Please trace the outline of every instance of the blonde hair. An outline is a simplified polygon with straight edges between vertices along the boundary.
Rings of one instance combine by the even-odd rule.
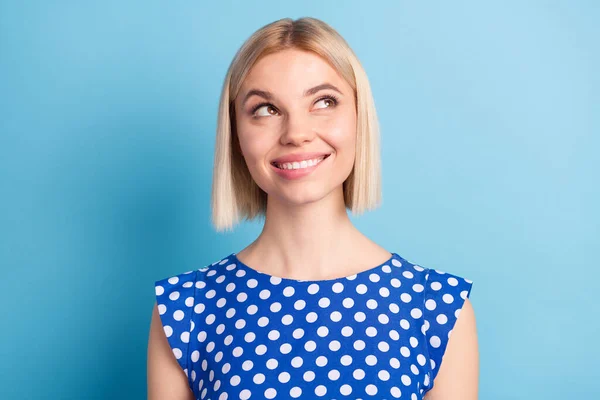
[[[253,180],[241,152],[235,126],[235,113],[234,102],[247,75],[254,64],[261,58],[269,54],[291,48],[314,52],[328,62],[344,78],[354,91],[356,103],[357,121],[356,153],[354,166],[349,176],[343,184],[345,207],[357,216],[381,204],[381,179],[379,145],[379,125],[368,78],[357,57],[341,35],[325,22],[314,18],[305,17],[300,19],[283,18],[260,28],[241,46],[228,69],[222,88],[218,114],[212,189],[212,222],[217,231],[232,229],[241,217],[250,220],[266,214],[267,195]]]

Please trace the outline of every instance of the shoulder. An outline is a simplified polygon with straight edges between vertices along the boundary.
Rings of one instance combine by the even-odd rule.
[[[213,263],[188,271],[162,277],[154,282],[156,306],[162,327],[171,349],[181,368],[187,374],[190,357],[189,352],[189,339],[194,329],[194,310],[198,311],[202,305],[197,303],[197,293],[206,286],[207,276],[215,275],[218,271],[221,263],[228,258],[221,258]]]
[[[427,267],[424,271],[423,314],[423,330],[426,342],[430,367],[430,379],[427,390],[431,390],[434,385],[440,386],[440,381],[446,378],[436,379],[439,372],[450,368],[458,372],[458,366],[447,367],[450,364],[454,364],[454,360],[462,357],[466,360],[476,346],[474,333],[475,329],[475,318],[473,306],[469,298],[472,291],[473,281],[459,274]],[[459,376],[455,376],[455,380],[460,380]],[[455,335],[456,339],[450,340]],[[435,393],[430,394],[429,399]]]

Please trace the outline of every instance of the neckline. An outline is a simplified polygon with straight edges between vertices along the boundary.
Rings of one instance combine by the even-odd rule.
[[[229,258],[231,258],[239,267],[247,272],[265,279],[276,280],[283,283],[284,282],[297,284],[326,283],[332,283],[344,280],[352,280],[374,272],[387,264],[391,265],[392,261],[396,259],[401,257],[394,252],[390,252],[390,257],[383,262],[377,265],[355,273],[353,274],[334,278],[315,280],[314,279],[308,280],[302,280],[277,276],[257,270],[240,261],[235,252],[230,254]]]

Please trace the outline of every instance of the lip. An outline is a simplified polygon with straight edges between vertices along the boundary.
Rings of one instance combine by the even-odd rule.
[[[298,153],[286,155],[275,159],[271,160],[271,164],[276,163],[282,163],[300,161],[318,158],[322,156],[326,156],[332,154],[328,152],[305,152],[303,153]]]
[[[306,176],[312,173],[330,158],[329,154],[322,160],[317,164],[306,168],[294,169],[288,169],[284,170],[279,168],[272,163],[271,164],[271,168],[281,177],[285,179],[292,180],[301,178]],[[306,154],[319,154],[323,155],[323,153],[303,153]],[[300,159],[304,160],[305,158]]]

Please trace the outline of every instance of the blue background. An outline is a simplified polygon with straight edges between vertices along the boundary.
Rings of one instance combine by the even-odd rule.
[[[381,123],[383,175],[383,205],[377,210],[352,219],[361,230],[381,245],[415,263],[464,276],[474,281],[471,299],[476,312],[480,350],[480,399],[546,399],[600,398],[598,282],[600,239],[599,190],[600,72],[600,8],[597,1],[496,1],[396,2],[366,1],[236,2],[170,1],[51,2],[1,1],[0,6],[0,392],[1,399],[141,399],[146,397],[146,349],[155,280],[201,267],[244,247],[260,233],[260,223],[242,223],[233,233],[217,234],[210,225],[210,192],[217,107],[222,81],[235,51],[253,31],[278,18],[312,16],[325,20],[343,35],[360,58],[370,78]]]

